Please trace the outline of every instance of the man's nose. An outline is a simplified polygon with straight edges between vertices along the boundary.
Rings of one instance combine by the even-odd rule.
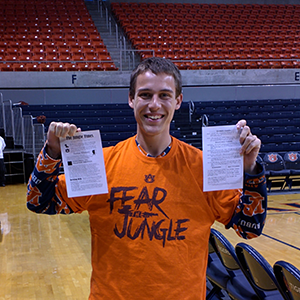
[[[152,109],[156,109],[160,108],[161,104],[160,99],[158,95],[153,95],[153,96],[149,104],[149,107]]]

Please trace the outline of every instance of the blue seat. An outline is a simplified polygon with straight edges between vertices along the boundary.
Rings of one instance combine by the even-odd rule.
[[[206,276],[207,279],[211,284],[213,288],[211,289],[207,295],[206,300],[210,300],[217,295],[218,295],[222,292],[221,291],[226,289],[227,282],[230,278],[229,274],[228,273],[216,252],[214,251],[215,247],[211,244],[215,242],[213,240],[210,236],[209,244],[209,248],[208,263],[207,267]]]
[[[279,289],[279,286],[275,277],[272,267],[266,260],[256,249],[249,245],[245,243],[238,243],[235,248],[235,251],[241,268],[245,275],[251,283],[253,287],[254,285],[260,292],[260,299],[265,300],[282,300],[284,299]]]
[[[226,269],[228,273],[229,277],[226,283],[226,291],[231,298],[237,300],[259,300],[260,292],[255,290],[244,274],[240,267],[238,259],[237,259],[234,246],[227,240],[227,238],[218,231],[214,229],[211,229],[211,234],[212,244],[215,250],[223,265]]]
[[[264,155],[263,160],[266,172],[267,183],[267,187],[269,191],[270,191],[272,187],[279,187],[281,191],[285,187],[287,179],[290,174],[290,171],[286,169],[284,161],[282,157],[279,153],[275,152],[269,152]]]
[[[290,190],[294,185],[297,187],[299,187],[300,181],[300,153],[296,151],[290,151],[286,153],[285,153],[283,158],[285,163],[286,168],[289,169],[290,173],[288,177],[287,178],[287,184]]]
[[[290,151],[286,153],[285,152],[283,159],[284,157],[285,167],[291,171],[291,174],[296,174],[296,175],[300,174],[300,152],[294,151]]]
[[[275,276],[280,287],[280,290],[284,298],[290,300],[299,300],[300,298],[300,270],[295,267],[295,266],[287,262],[283,261],[278,261],[274,264],[273,268]]]

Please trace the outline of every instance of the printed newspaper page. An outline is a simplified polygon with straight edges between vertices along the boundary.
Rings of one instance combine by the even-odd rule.
[[[62,157],[67,188],[68,197],[74,197],[108,193],[105,167],[102,148],[102,144],[99,130],[95,130],[91,131],[78,132],[72,137],[68,136],[60,139]]]
[[[202,128],[203,156],[203,169],[204,191],[211,191],[243,188],[243,156],[239,154],[241,146],[239,139],[239,133],[235,125],[231,125],[227,126],[210,126]]]

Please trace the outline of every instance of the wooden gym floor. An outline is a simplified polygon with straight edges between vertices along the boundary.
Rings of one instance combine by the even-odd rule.
[[[90,237],[88,215],[84,213],[80,215],[65,216],[61,215],[55,216],[39,215],[26,210],[26,184],[15,184],[0,188],[0,217],[3,233],[3,239],[0,243],[0,300],[42,300],[81,300],[88,299],[91,268],[90,263]],[[269,206],[267,220],[263,234],[259,238],[247,241],[240,238],[232,230],[225,230],[221,224],[214,224],[214,228],[220,230],[229,240],[234,245],[239,242],[246,242],[256,248],[272,265],[278,260],[285,260],[300,268],[300,238],[298,238],[300,229],[300,192],[282,193],[271,193],[269,195]]]

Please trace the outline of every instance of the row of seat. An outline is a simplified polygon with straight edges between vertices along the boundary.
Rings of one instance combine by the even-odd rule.
[[[144,49],[155,51],[155,55],[175,60],[190,60],[190,62],[177,63],[180,69],[188,69],[235,68],[297,68],[299,56],[297,42],[299,34],[298,21],[292,22],[296,19],[292,17],[290,9],[287,18],[285,9],[278,18],[271,17],[268,21],[268,15],[260,15],[257,9],[253,7],[254,19],[240,17],[223,19],[226,14],[215,11],[211,14],[207,14],[198,18],[180,12],[182,16],[173,14],[169,9],[167,13],[154,14],[155,7],[148,5],[148,11],[144,4],[140,19],[136,15],[139,5],[132,9],[125,3],[118,4],[112,4],[112,9],[133,44],[141,53],[142,58],[153,56],[151,52],[141,52]],[[252,59],[256,62],[238,62],[228,65],[225,61],[222,67],[221,62],[194,62],[194,60],[233,60],[231,59],[244,60]],[[276,23],[279,19],[286,20],[286,24]],[[185,50],[185,54],[178,54],[180,47]],[[148,18],[141,18],[148,12]],[[300,6],[293,6],[293,9],[300,8]],[[249,43],[246,47],[241,42]],[[263,60],[275,60],[267,62]],[[204,56],[202,50],[206,52]],[[206,9],[210,9],[209,5]]]
[[[139,8],[146,9],[180,9],[180,10],[187,9],[193,9],[200,10],[198,9],[211,10],[223,9],[226,10],[254,10],[258,11],[262,10],[271,11],[269,10],[276,11],[292,11],[300,9],[298,5],[286,4],[254,4],[245,3],[247,4],[238,3],[218,4],[214,3],[210,4],[204,3],[158,3],[151,2],[149,3],[125,2],[114,2],[110,5],[112,5],[112,9],[120,9],[118,8],[132,9],[134,10]]]
[[[299,20],[299,12],[295,13],[295,15],[289,15],[286,18],[286,13],[278,14],[272,14],[265,13],[261,14],[253,12],[254,13],[250,14],[237,13],[236,15],[233,13],[227,13],[223,11],[217,11],[213,13],[202,12],[194,13],[179,11],[175,11],[171,13],[154,13],[150,11],[149,12],[140,10],[139,12],[134,11],[134,12],[123,11],[119,11],[115,10],[115,13],[119,14],[122,20],[131,19],[135,13],[137,19],[142,19],[140,18],[146,17],[149,19],[156,19],[162,21],[167,19],[171,19],[175,17],[180,20],[185,18],[196,19],[201,19],[208,20],[210,19],[220,21],[224,21],[231,24],[244,24],[246,23],[244,19],[246,17],[253,20],[258,17],[265,18],[270,21],[272,17],[278,17],[278,21],[277,24],[283,23],[284,24],[292,23],[296,25],[296,21]],[[198,22],[201,23],[201,21]]]
[[[84,56],[76,55],[73,59],[67,55],[61,55],[59,59],[55,54],[54,56],[35,56],[28,59],[24,56],[17,60],[17,57],[9,57],[5,63],[0,61],[0,67],[1,71],[45,71],[49,70],[54,71],[64,70],[62,71],[73,70],[85,71],[92,70],[104,70],[100,65],[105,65],[105,70],[119,70],[109,56],[97,57],[93,55],[88,55]],[[186,62],[182,61],[173,62],[182,70],[197,70],[201,69],[205,70],[214,69],[271,69],[294,68],[300,68],[300,62],[296,62],[284,61],[280,62],[276,61],[257,61],[259,62],[251,61],[247,62],[241,61],[226,61],[196,62],[192,63],[187,60]],[[146,53],[142,56],[145,58],[154,56],[150,53]],[[172,59],[174,57],[166,56],[164,57]],[[96,63],[92,63],[93,60]]]
[[[99,48],[106,48],[106,47],[100,35],[98,34],[91,37],[91,43],[81,43],[69,41],[58,41],[52,42],[46,37],[39,40],[33,39],[35,40],[28,40],[24,39],[20,40],[0,40],[0,47],[6,49],[31,49],[38,48],[49,49],[51,50],[55,48],[59,49],[63,47],[71,49],[73,48],[88,48],[92,47],[96,49]]]
[[[299,189],[300,185],[300,151],[291,151],[280,153],[274,151],[258,156],[258,161],[261,162],[264,167],[266,172],[267,186],[268,190],[271,191],[275,189],[283,190],[287,188],[290,190],[294,188]],[[298,149],[299,149],[300,144],[299,142]]]
[[[30,52],[28,51],[24,53],[4,53],[4,55],[0,53],[0,61],[8,61],[6,62],[16,61],[55,61],[108,61],[112,60],[108,52],[99,53],[95,51],[87,52],[83,53],[77,52],[49,52],[51,53],[43,52]]]
[[[194,133],[198,135],[197,131],[201,128],[199,125],[206,118],[209,126],[221,125],[232,125],[237,123],[241,119],[245,119],[250,127],[253,134],[257,135],[262,140],[261,151],[263,153],[278,151],[299,151],[300,147],[300,122],[299,99],[279,99],[272,100],[214,101],[197,101],[193,102],[194,107],[192,119],[195,119],[197,125]],[[183,116],[183,120],[178,123],[182,108],[175,114],[175,119],[179,127],[186,126],[185,124],[188,117],[188,112]]]
[[[90,71],[117,70],[117,69],[88,11],[84,1],[80,0],[66,3],[61,1],[40,1],[18,2],[17,4],[12,1],[0,6],[0,67],[1,71],[69,71],[73,70],[77,71]]]
[[[246,300],[294,300],[299,299],[300,271],[292,264],[286,261],[280,260],[276,261],[272,266],[255,248],[244,242],[240,242],[234,247],[224,235],[215,229],[211,229],[211,233],[209,241],[209,253],[206,277],[212,285],[212,288],[207,291],[207,300],[218,299],[222,299],[219,295],[221,291],[225,291],[231,299]]]
[[[59,104],[51,104],[53,105],[45,104],[40,104],[30,105],[26,102],[20,101],[14,105],[21,107],[23,112],[27,112],[27,113],[35,115],[36,113],[43,114],[50,112],[57,113],[62,112],[66,114],[72,114],[76,112],[83,114],[87,111],[95,111],[101,113],[102,111],[107,112],[111,112],[113,115],[116,111],[119,112],[125,112],[128,108],[128,103],[108,103],[74,104],[67,104],[63,105]]]
[[[40,63],[36,62],[28,63],[29,62],[17,63],[0,63],[0,71],[6,72],[21,71],[31,71],[29,72],[36,71],[117,71],[118,69],[112,61],[104,62],[99,62],[52,62],[51,63],[43,62]]]
[[[90,37],[90,32],[94,33],[94,32],[98,33],[95,26],[90,23],[85,25],[85,22],[75,21],[77,22],[67,21],[65,22],[58,22],[54,24],[36,24],[29,25],[31,24],[21,25],[12,25],[8,26],[4,24],[0,29],[0,32],[7,35],[12,35],[16,33],[19,34],[35,34],[39,33],[48,34],[57,34],[65,36],[71,35],[78,36],[81,34],[85,34]]]
[[[152,8],[150,5],[143,7],[140,4],[135,7],[128,7],[125,2],[119,5],[112,4],[112,10],[117,13],[126,15],[135,13],[140,14],[144,13],[147,14],[152,14],[158,16],[170,14],[182,15],[203,16],[211,16],[216,15],[219,17],[229,16],[235,18],[247,17],[251,17],[259,15],[263,16],[274,15],[281,17],[285,15],[289,18],[294,17],[298,18],[298,13],[300,10],[299,6],[297,5],[290,9],[273,9],[271,4],[262,9],[248,8],[244,5],[238,8],[225,8],[220,6],[216,7],[211,6],[207,8],[200,7],[200,9],[197,5],[193,5],[189,8],[178,8],[177,5],[172,7],[167,6],[157,7]]]
[[[216,69],[271,69],[294,68],[300,68],[300,62],[296,61],[224,61],[218,61],[196,62],[188,62],[188,58],[186,62],[178,61],[174,61],[175,65],[177,65],[179,69],[184,70],[197,70],[201,69],[205,70]],[[153,56],[149,53],[143,53],[142,56],[144,58]],[[164,55],[162,56],[170,59],[174,59],[173,56]]]
[[[282,151],[294,150],[299,151],[300,147],[300,124],[299,99],[286,99],[288,100],[234,101],[228,101],[194,102],[195,109],[194,118],[197,118],[196,123],[200,119],[205,115],[208,117],[208,125],[223,125],[234,124],[241,119],[246,119],[253,133],[257,135],[262,141],[262,145],[261,152]],[[111,106],[103,106],[103,110],[90,106],[86,107],[78,106],[78,108],[62,106],[35,107],[35,106],[24,107],[24,110],[28,111],[35,115],[40,114],[47,116],[47,122],[52,120],[65,118],[69,119],[80,118],[84,125],[89,125],[89,121],[99,125],[98,117],[102,121],[110,124],[117,121],[122,123],[129,122],[126,116],[132,116],[132,111],[127,104],[121,110],[119,105],[114,104]],[[174,119],[177,128],[181,128],[186,123],[189,118],[188,103],[184,102],[180,110],[175,114]],[[80,123],[78,119],[75,123]],[[116,109],[112,109],[115,105]]]
[[[63,45],[59,46],[54,45],[50,44],[47,48],[42,42],[40,45],[23,47],[17,46],[14,48],[2,47],[0,44],[0,54],[4,56],[14,55],[24,55],[29,56],[33,54],[52,53],[61,53],[57,55],[64,53],[69,53],[73,55],[80,54],[84,55],[90,53],[94,54],[96,56],[101,53],[102,54],[110,55],[109,54],[105,46],[80,45],[80,44],[72,46]]]
[[[55,34],[48,33],[42,34],[44,33],[38,33],[32,34],[28,33],[24,34],[6,34],[6,33],[2,35],[0,40],[4,42],[19,42],[26,41],[30,42],[37,41],[63,42],[72,43],[72,42],[81,43],[86,41],[87,42],[91,43],[99,41],[102,41],[101,37],[99,33],[79,34],[75,35],[74,33],[67,34],[63,34],[65,35],[53,33]]]

